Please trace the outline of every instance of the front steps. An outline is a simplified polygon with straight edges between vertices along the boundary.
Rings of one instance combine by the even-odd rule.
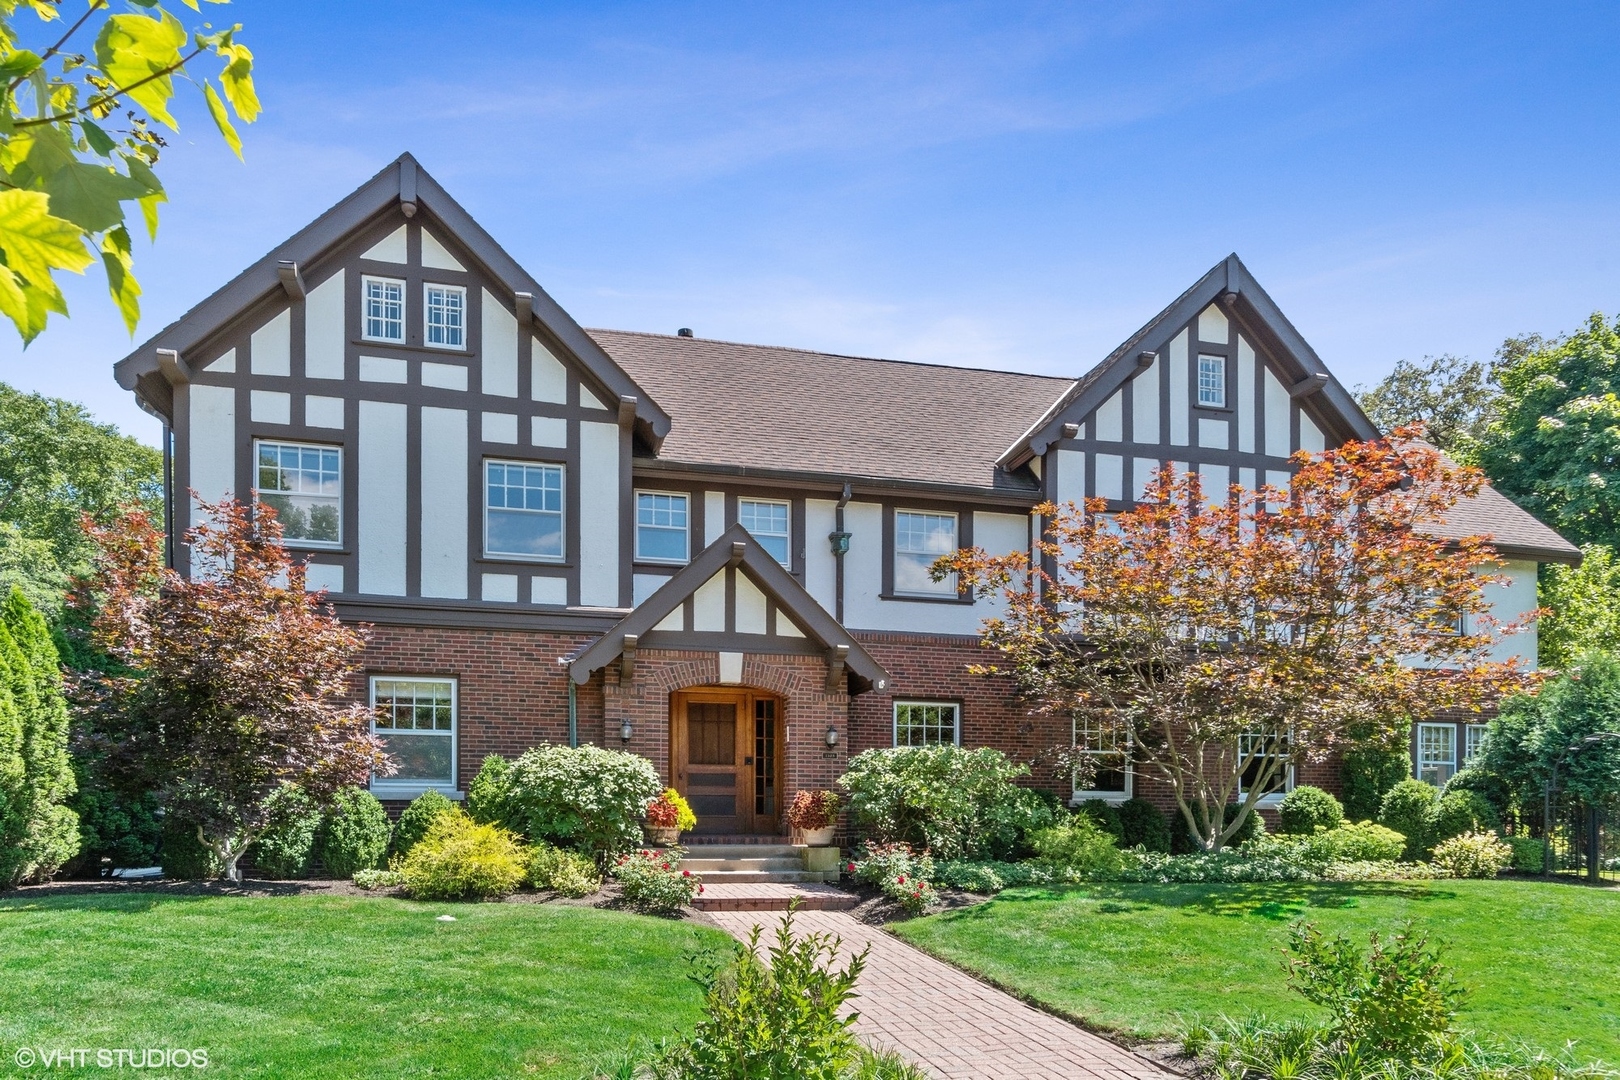
[[[704,890],[693,904],[700,910],[720,911],[783,910],[795,899],[806,910],[839,910],[855,906],[857,898],[826,883],[839,880],[839,870],[807,870],[810,848],[787,844],[758,842],[753,838],[741,843],[713,842],[706,838],[692,842],[679,866],[703,877]]]

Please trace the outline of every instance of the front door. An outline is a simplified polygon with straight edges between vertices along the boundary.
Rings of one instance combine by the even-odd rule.
[[[778,787],[780,772],[779,706],[775,697],[740,690],[704,689],[674,694],[671,706],[671,771],[676,789],[689,801],[697,818],[696,834],[777,833],[780,814]]]

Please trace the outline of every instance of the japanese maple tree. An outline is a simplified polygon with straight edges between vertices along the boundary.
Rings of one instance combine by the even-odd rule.
[[[127,667],[129,672],[86,674],[76,688],[77,705],[96,713],[85,727],[102,743],[96,751],[113,756],[159,794],[166,813],[196,825],[200,841],[218,856],[231,880],[239,880],[238,861],[247,847],[273,822],[270,796],[282,783],[296,783],[316,804],[325,804],[344,785],[365,783],[369,774],[391,772],[382,744],[370,731],[370,710],[363,704],[344,704],[348,683],[365,640],[362,630],[341,624],[321,594],[306,593],[304,564],[289,557],[273,510],[228,500],[201,505],[207,519],[186,534],[193,570],[188,578],[164,566],[162,534],[145,511],[132,509],[107,526],[84,522],[97,550],[95,574],[78,589],[73,601],[90,611],[93,642]]]
[[[983,595],[1004,595],[1005,615],[986,621],[985,641],[1000,657],[974,670],[1009,677],[1036,708],[1081,720],[1076,730],[1109,732],[1112,745],[1131,745],[1135,767],[1168,782],[1190,833],[1205,850],[1217,850],[1240,830],[1263,794],[1280,789],[1291,763],[1322,760],[1355,737],[1399,745],[1412,719],[1448,708],[1478,709],[1529,680],[1516,661],[1494,663],[1487,655],[1498,637],[1523,627],[1492,620],[1483,587],[1504,580],[1490,573],[1502,564],[1484,536],[1445,541],[1424,530],[1484,483],[1479,471],[1457,467],[1416,437],[1421,429],[1399,429],[1389,441],[1353,442],[1321,454],[1297,454],[1290,487],[1204,493],[1198,476],[1162,469],[1133,509],[1109,515],[1105,500],[1036,508],[1045,524],[1036,566],[1025,552],[996,556],[968,549],[937,562],[935,573],[958,572]]]

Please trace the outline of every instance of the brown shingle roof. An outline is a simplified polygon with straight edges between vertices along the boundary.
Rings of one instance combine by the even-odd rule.
[[[674,418],[658,457],[685,464],[818,472],[837,477],[872,478],[980,487],[1033,488],[1028,482],[997,474],[994,461],[1074,383],[1062,378],[819,353],[806,350],[592,328],[586,332]]]

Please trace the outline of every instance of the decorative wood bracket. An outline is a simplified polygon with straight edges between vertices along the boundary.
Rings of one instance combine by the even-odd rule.
[[[620,687],[633,687],[636,653],[640,636],[632,634],[625,634],[623,640],[620,667]]]
[[[1220,306],[1227,311],[1231,311],[1235,306],[1239,295],[1237,291],[1227,290],[1218,295],[1217,301]]]
[[[527,331],[532,327],[534,312],[533,308],[534,298],[532,294],[527,292],[515,292],[515,299],[516,317],[521,330]]]
[[[1308,376],[1290,387],[1289,394],[1291,398],[1296,399],[1307,397],[1318,392],[1326,386],[1330,379],[1328,373],[1317,373]]]
[[[848,645],[840,644],[829,650],[827,655],[828,665],[828,673],[825,691],[829,695],[843,692],[845,680],[846,662],[849,651]]]
[[[621,427],[631,426],[635,421],[638,399],[632,395],[624,395],[619,398],[618,409],[618,422]]]
[[[290,299],[296,301],[305,299],[306,293],[306,288],[297,263],[292,261],[282,260],[277,263],[277,272],[281,285]]]
[[[189,383],[191,379],[191,373],[189,367],[176,350],[156,349],[157,358],[160,370],[168,382],[172,385],[177,385]]]
[[[408,159],[400,161],[400,199],[402,211],[407,218],[413,218],[417,211],[417,169],[414,161]]]
[[[746,546],[744,542],[740,541],[733,541],[731,545],[730,555],[727,562],[728,568],[734,568],[741,564],[745,556]]]
[[[1152,351],[1143,351],[1138,354],[1136,365],[1139,370],[1145,370],[1152,366],[1157,358],[1157,353]]]
[[[1079,438],[1080,430],[1080,425],[1077,423],[1065,423],[1062,427],[1061,432],[1062,438],[1071,440]]]

